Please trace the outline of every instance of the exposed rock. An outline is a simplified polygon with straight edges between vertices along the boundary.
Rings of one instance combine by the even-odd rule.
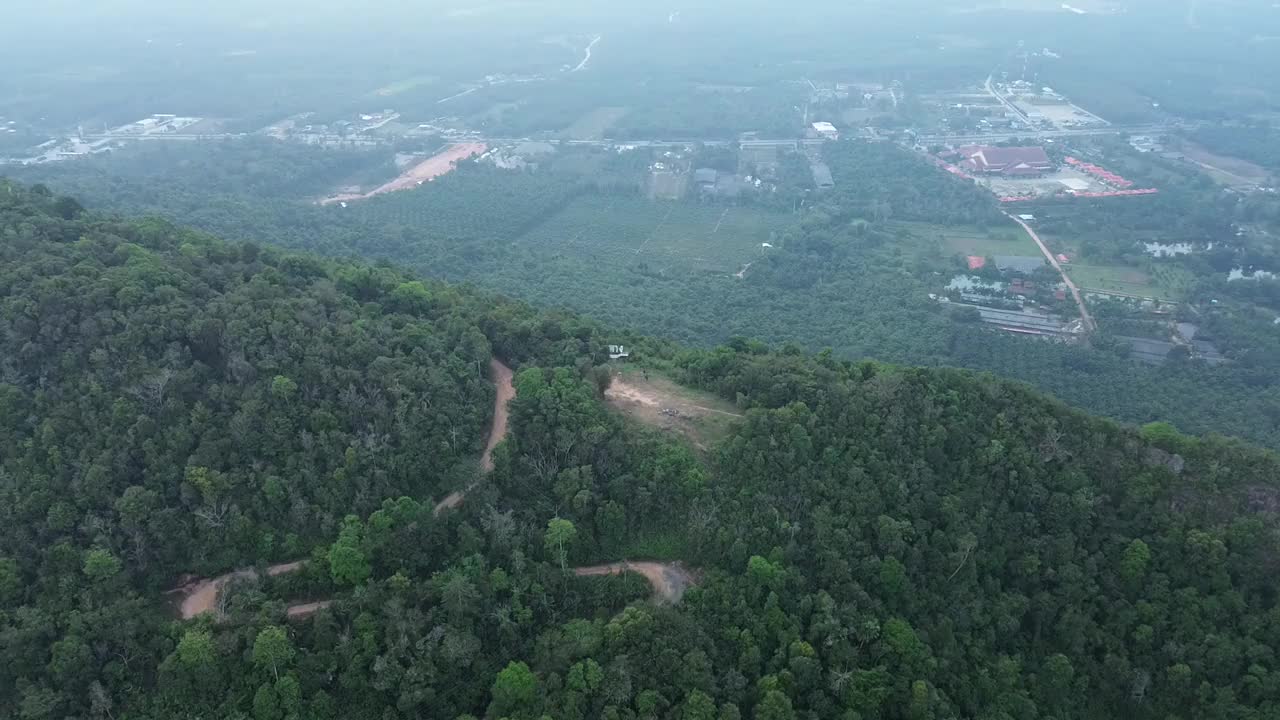
[[[1181,455],[1169,453],[1158,448],[1151,447],[1146,450],[1144,459],[1145,464],[1150,467],[1162,467],[1168,470],[1176,476],[1181,474],[1185,466],[1185,460]]]

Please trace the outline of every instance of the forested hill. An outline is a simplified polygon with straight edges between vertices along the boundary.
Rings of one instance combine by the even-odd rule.
[[[633,360],[645,369],[736,402],[742,416],[714,446],[699,448],[675,434],[644,428],[603,402],[607,334],[593,325],[379,268],[229,244],[158,221],[125,221],[85,213],[75,201],[0,183],[0,677],[0,718],[466,719],[861,720],[1271,719],[1280,715],[1280,611],[1276,597],[1280,463],[1274,454],[1222,439],[1185,438],[1160,423],[1135,430],[1082,414],[1014,383],[964,371],[907,369],[769,349],[748,341],[705,352],[634,338]],[[204,575],[300,559],[296,572],[229,583],[214,613],[179,621],[167,591],[189,572]],[[695,583],[675,605],[658,602],[637,575],[578,577],[573,567],[627,559],[682,561]],[[517,368],[508,435],[488,476],[478,465],[495,400],[485,366],[495,356]],[[433,500],[469,487],[461,507],[435,512]]]

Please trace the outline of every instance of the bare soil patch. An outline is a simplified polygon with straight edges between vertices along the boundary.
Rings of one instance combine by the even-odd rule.
[[[1182,148],[1183,154],[1190,160],[1203,167],[1207,170],[1214,170],[1226,176],[1228,180],[1243,183],[1255,183],[1265,181],[1269,176],[1268,171],[1260,166],[1241,158],[1215,154],[1196,144],[1188,142]]]
[[[323,609],[327,608],[332,605],[332,601],[326,600],[313,602],[296,604],[288,607],[286,613],[287,617],[291,619],[299,619],[308,617]]]
[[[364,200],[382,194],[414,188],[452,171],[458,162],[485,152],[488,146],[483,143],[460,143],[452,146],[446,150],[415,165],[395,179],[367,193],[341,193],[322,199],[319,204],[323,205]]]
[[[615,376],[605,394],[607,403],[624,414],[644,424],[679,433],[689,438],[698,449],[706,450],[710,444],[727,433],[732,422],[743,417],[733,405],[711,395],[686,388],[658,375],[632,372]]]
[[[650,583],[654,590],[654,601],[660,604],[675,604],[679,602],[687,588],[697,585],[698,578],[680,562],[669,563],[621,561],[602,565],[574,568],[574,574],[580,576],[595,576],[616,575],[628,572],[633,572],[643,575]]]
[[[197,578],[188,579],[185,583],[169,591],[170,594],[178,594],[182,596],[179,609],[181,617],[185,620],[213,611],[216,607],[219,595],[224,587],[235,579],[252,580],[258,577],[257,570],[250,568],[233,571],[211,579]],[[305,561],[295,561],[271,566],[266,569],[266,575],[272,577],[297,571],[305,565]]]

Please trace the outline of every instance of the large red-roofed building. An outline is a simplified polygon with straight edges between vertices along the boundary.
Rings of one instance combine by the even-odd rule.
[[[975,174],[1000,175],[1018,177],[1027,177],[1040,176],[1053,171],[1054,165],[1042,147],[1012,147],[966,146],[957,149],[963,160],[958,164],[962,169]]]

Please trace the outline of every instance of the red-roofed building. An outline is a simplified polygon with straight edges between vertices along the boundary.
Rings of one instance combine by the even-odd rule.
[[[1054,165],[1042,147],[1012,147],[966,146],[958,149],[959,154],[964,158],[959,164],[960,168],[971,173],[1020,177],[1038,177],[1054,170]]]
[[[967,256],[967,262],[969,270],[977,270],[985,267],[986,261],[985,257],[979,256]]]

